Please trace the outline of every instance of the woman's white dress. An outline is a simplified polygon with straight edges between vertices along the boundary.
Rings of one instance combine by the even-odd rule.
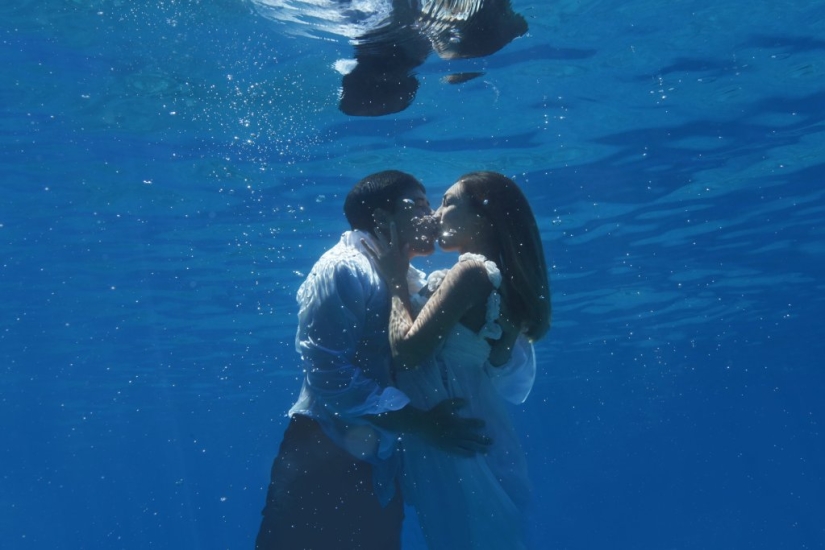
[[[404,437],[402,488],[406,502],[415,508],[430,550],[499,549],[513,550],[525,547],[525,509],[531,496],[525,457],[511,421],[504,398],[496,385],[487,360],[491,349],[487,339],[501,338],[501,328],[494,322],[498,318],[500,299],[496,289],[487,301],[487,324],[477,334],[461,324],[454,327],[432,359],[418,368],[397,372],[396,385],[409,396],[413,405],[427,410],[447,398],[462,397],[468,405],[459,412],[462,416],[484,419],[484,433],[494,440],[487,454],[466,458],[444,453],[414,437]],[[501,276],[495,264],[481,256],[465,254],[459,260],[475,259],[485,261],[489,277],[495,289],[500,286]],[[437,273],[430,276],[431,288],[441,282]]]

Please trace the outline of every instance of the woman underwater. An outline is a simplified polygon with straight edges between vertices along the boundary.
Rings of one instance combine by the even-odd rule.
[[[536,221],[526,198],[513,181],[496,172],[474,172],[461,177],[445,194],[436,215],[439,225],[439,243],[443,250],[459,252],[459,261],[448,270],[430,274],[427,289],[431,294],[422,305],[409,297],[403,251],[393,246],[393,227],[382,241],[383,251],[372,251],[393,292],[390,335],[397,386],[409,396],[415,406],[427,409],[446,398],[460,398],[466,401],[465,415],[483,420],[492,443],[487,454],[447,455],[410,436],[403,439],[403,490],[405,501],[414,506],[430,550],[526,548],[525,520],[530,491],[525,457],[504,401],[524,402],[535,378],[535,360],[513,362],[530,366],[506,373],[511,353],[532,353],[532,344],[549,331],[551,307],[545,259]]]

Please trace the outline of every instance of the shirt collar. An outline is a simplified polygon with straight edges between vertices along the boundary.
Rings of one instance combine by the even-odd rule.
[[[372,259],[366,248],[364,243],[375,249],[380,247],[378,240],[368,232],[360,230],[352,230],[344,233],[341,240],[345,244],[354,248],[366,256],[372,264]],[[414,294],[420,291],[426,285],[426,276],[424,272],[410,265],[407,275],[407,281],[410,294]]]

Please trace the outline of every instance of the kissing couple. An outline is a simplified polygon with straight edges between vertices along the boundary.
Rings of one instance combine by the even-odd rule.
[[[336,245],[321,256],[298,291],[299,315],[296,344],[304,369],[303,385],[273,465],[262,523],[256,541],[256,549],[355,548],[382,550],[400,548],[405,502],[414,508],[430,550],[526,548],[526,515],[531,493],[525,457],[506,405],[526,400],[537,372],[532,344],[549,331],[551,309],[547,270],[538,227],[526,197],[512,180],[496,172],[474,172],[463,176],[447,190],[438,209],[433,213],[423,185],[409,174],[391,169],[362,178],[347,195],[343,210],[351,228]],[[444,251],[459,252],[458,262],[449,269],[426,275],[409,264],[414,257],[432,254],[437,241]]]

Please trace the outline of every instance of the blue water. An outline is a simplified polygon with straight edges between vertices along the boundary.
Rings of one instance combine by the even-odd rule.
[[[530,197],[545,241],[553,291],[554,327],[537,348],[540,376],[527,404],[513,410],[528,456],[537,500],[530,528],[536,549],[724,550],[825,548],[825,376],[822,366],[825,256],[825,2],[590,0],[554,2],[514,0],[513,8],[528,19],[529,32],[489,57],[449,62],[432,55],[415,71],[421,86],[409,109],[380,118],[349,117],[339,112],[337,60],[352,56],[352,46],[344,37],[307,32],[264,16],[242,0],[136,2],[49,0],[0,4],[0,321],[0,545],[5,549],[252,549],[271,464],[299,386],[299,365],[293,346],[296,289],[318,255],[343,231],[342,197],[355,180],[372,171],[395,167],[416,174],[435,200],[459,174],[480,168],[512,175]],[[485,73],[458,86],[441,80],[453,72]],[[418,265],[426,269],[448,265],[452,258],[442,254]],[[408,548],[422,548],[412,525],[404,533]]]

